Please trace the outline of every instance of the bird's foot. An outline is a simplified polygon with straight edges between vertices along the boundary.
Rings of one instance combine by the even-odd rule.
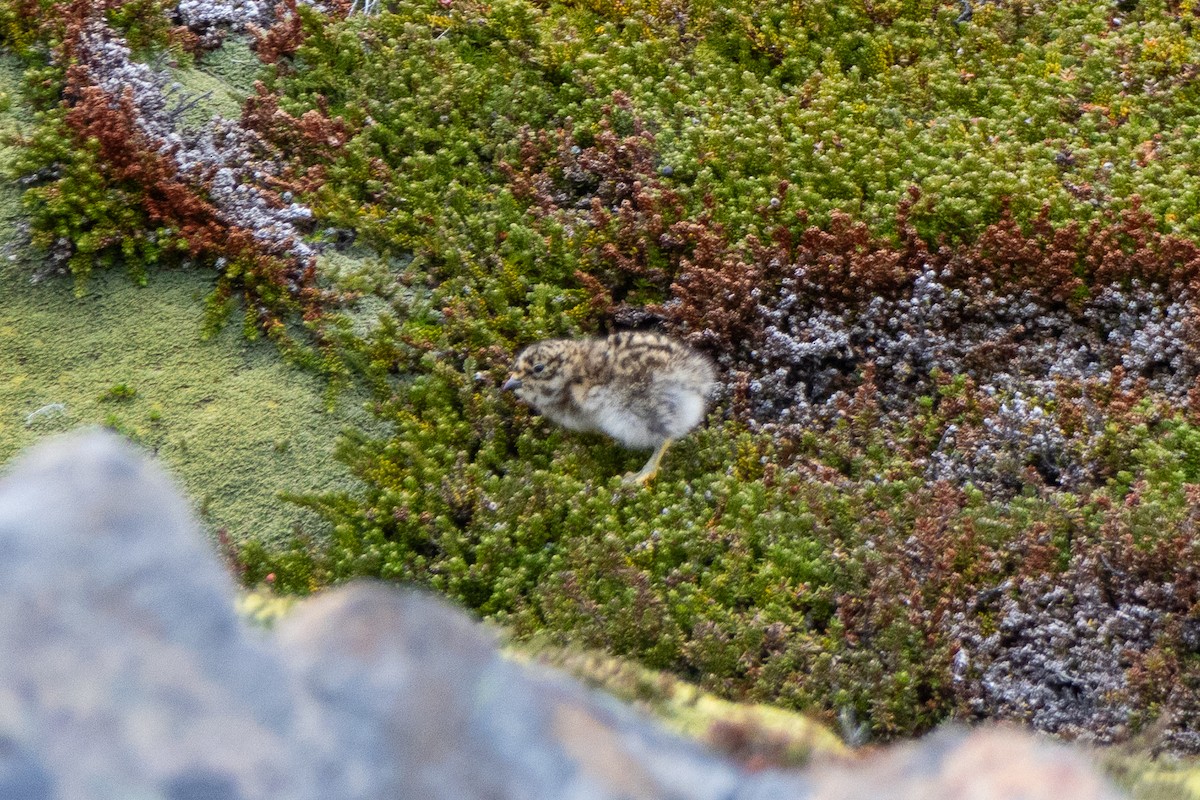
[[[635,484],[644,486],[657,475],[663,454],[671,444],[671,439],[663,441],[640,471],[636,473],[630,473],[623,476],[622,482],[627,485]]]
[[[644,470],[637,472],[630,472],[622,476],[622,483],[625,485],[635,485],[644,486],[656,477],[659,470],[655,469],[651,471]]]

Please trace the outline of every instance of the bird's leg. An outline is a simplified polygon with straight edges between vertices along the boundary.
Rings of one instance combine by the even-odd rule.
[[[635,483],[643,485],[656,476],[662,457],[673,441],[670,439],[665,439],[652,455],[642,469],[636,473],[629,473],[623,477],[623,482],[627,484],[633,484]]]

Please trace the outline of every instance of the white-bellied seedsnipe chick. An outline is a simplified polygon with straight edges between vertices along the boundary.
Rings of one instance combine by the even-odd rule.
[[[644,483],[656,475],[663,455],[672,441],[685,435],[703,419],[716,374],[709,359],[670,336],[647,332],[624,332],[601,338],[576,340],[558,339],[535,343],[519,354],[502,389],[510,390],[549,419],[571,430],[604,433],[630,449],[656,449],[641,471],[624,476],[626,482]]]

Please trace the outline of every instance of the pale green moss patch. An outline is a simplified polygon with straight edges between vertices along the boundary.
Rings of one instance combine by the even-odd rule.
[[[110,424],[154,452],[177,475],[207,522],[227,529],[235,540],[273,541],[289,534],[309,513],[279,499],[279,493],[344,488],[350,480],[345,468],[332,459],[337,433],[359,414],[356,400],[344,396],[333,413],[325,412],[323,379],[286,364],[272,343],[244,341],[236,324],[202,342],[203,296],[211,287],[211,275],[182,271],[152,273],[148,288],[137,287],[121,272],[98,273],[90,279],[86,296],[75,298],[71,281],[54,279],[32,287],[21,263],[8,262],[0,272],[0,463],[44,436],[82,425]]]
[[[236,599],[236,607],[239,614],[251,624],[264,628],[271,628],[291,611],[300,600],[295,595],[287,596],[278,595],[263,587],[241,592]]]
[[[1098,757],[1107,771],[1122,788],[1128,791],[1133,800],[1200,800],[1200,759],[1163,756],[1155,758],[1148,755],[1141,746],[1126,746],[1097,751]]]
[[[201,69],[195,68],[179,68],[170,70],[174,81],[178,84],[176,102],[195,103],[189,106],[181,118],[182,125],[185,129],[194,131],[202,128],[210,122],[214,115],[219,115],[225,118],[235,120],[240,118],[242,103],[246,97],[217,78]]]
[[[181,120],[184,129],[194,131],[204,128],[215,114],[233,120],[239,119],[245,99],[253,93],[254,80],[262,75],[264,67],[249,47],[252,38],[248,36],[229,36],[218,50],[203,54],[193,66],[174,68],[170,70],[179,94],[175,101],[190,103]]]
[[[151,271],[146,288],[139,287],[121,270],[101,270],[90,276],[84,297],[76,297],[70,277],[51,277],[34,285],[31,278],[47,271],[38,254],[25,245],[19,188],[0,180],[0,465],[41,438],[84,425],[110,425],[158,455],[183,485],[205,522],[214,530],[224,527],[235,541],[282,539],[310,519],[310,513],[279,498],[279,493],[345,489],[350,481],[346,468],[332,458],[338,431],[351,424],[368,424],[359,398],[345,393],[332,413],[325,409],[325,380],[287,364],[273,343],[245,341],[236,322],[208,341],[202,340],[205,296],[212,290],[214,275],[198,271]],[[21,65],[13,56],[0,54],[0,95],[9,99],[0,108],[0,131],[11,134],[30,113],[20,102]],[[197,70],[179,71],[187,94],[213,89],[213,95],[194,111],[208,119],[213,111],[238,116],[240,105],[236,91]],[[0,159],[12,153],[0,143]]]
[[[202,55],[195,68],[225,86],[232,95],[246,97],[253,93],[254,81],[263,75],[264,66],[250,48],[253,37],[247,34],[235,34],[227,36],[220,48]]]

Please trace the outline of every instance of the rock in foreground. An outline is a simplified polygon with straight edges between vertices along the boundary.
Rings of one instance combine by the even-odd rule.
[[[29,454],[0,484],[0,762],[0,800],[86,799],[237,800],[556,798],[836,799],[865,797],[1078,798],[1116,798],[1116,794],[1074,753],[1016,733],[949,731],[856,765],[827,765],[805,773],[748,772],[558,675],[502,659],[485,630],[445,603],[420,593],[364,582],[307,601],[269,635],[244,625],[233,610],[234,587],[168,478],[138,452],[111,435],[90,432],[50,443]]]

